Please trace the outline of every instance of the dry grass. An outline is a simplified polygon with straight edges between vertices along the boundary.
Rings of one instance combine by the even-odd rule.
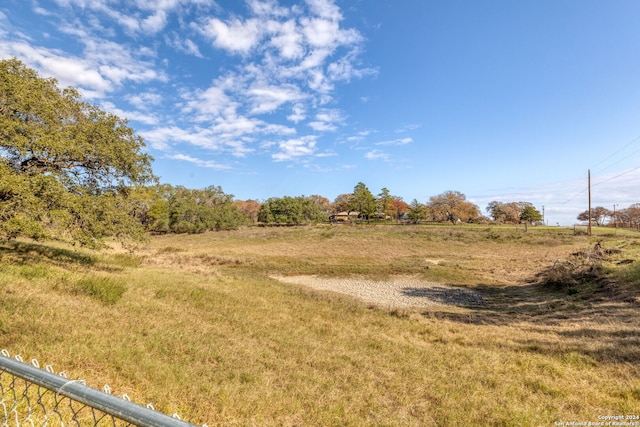
[[[623,260],[638,259],[640,248],[636,235],[574,236],[564,229],[530,229],[528,233],[510,228],[416,227],[366,227],[258,228],[206,234],[156,237],[136,255],[79,253],[64,247],[1,243],[0,248],[0,346],[27,358],[36,357],[100,388],[106,382],[118,393],[127,393],[142,404],[151,401],[160,409],[196,423],[212,425],[551,425],[555,422],[596,421],[599,415],[640,414],[640,323],[637,317],[640,268]],[[277,275],[355,276],[378,280],[401,274],[424,280],[471,288],[483,293],[486,305],[473,308],[442,306],[418,310],[384,310],[345,296],[277,282],[268,276]],[[558,260],[572,260],[571,254],[592,247],[599,239],[605,247],[622,249],[605,260],[599,275],[567,288],[541,286],[541,274]],[[85,277],[108,277],[108,284],[125,284],[125,290],[116,301],[105,301],[89,292],[72,292]]]

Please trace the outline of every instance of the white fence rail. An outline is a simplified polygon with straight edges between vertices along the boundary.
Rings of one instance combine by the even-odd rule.
[[[12,358],[6,350],[2,350],[0,357],[0,427],[43,426],[123,426],[132,425],[146,427],[194,427],[194,425],[181,420],[176,415],[172,417],[154,410],[150,404],[146,407],[134,403],[125,395],[121,398],[110,394],[110,389],[106,385],[104,392],[87,386],[82,380],[69,380],[63,372],[55,374],[50,364],[43,371],[35,359],[29,364],[25,363],[20,356]]]

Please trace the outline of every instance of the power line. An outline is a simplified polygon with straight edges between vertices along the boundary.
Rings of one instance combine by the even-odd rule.
[[[594,165],[593,165],[591,169],[595,169],[598,166],[605,162],[631,145],[636,142],[640,140],[640,135],[626,144],[622,147],[600,161]],[[622,161],[629,158],[636,153],[640,152],[640,149],[635,151],[613,163],[612,163],[605,167],[599,170],[598,172],[601,172]]]
[[[624,145],[620,148],[601,160],[592,167],[593,168],[604,163],[636,142],[640,141],[640,136],[636,137]],[[591,185],[593,187],[608,182],[632,172],[636,170],[640,169],[640,167],[636,167],[614,176],[599,182]],[[603,168],[602,168],[597,172],[601,172],[623,161],[640,152],[640,149],[638,149],[618,160],[614,162],[609,164]],[[587,192],[589,190],[589,186],[580,191],[561,203],[562,204],[566,204]]]
[[[592,187],[608,182],[617,178],[623,176],[632,172],[640,169],[640,167],[636,167],[636,168],[631,169],[619,174],[612,177],[604,180],[592,185]]]
[[[559,203],[561,204],[565,204],[575,199],[579,196],[587,192],[588,191],[588,187],[585,187],[583,190],[577,193],[573,196],[566,200],[562,202]]]

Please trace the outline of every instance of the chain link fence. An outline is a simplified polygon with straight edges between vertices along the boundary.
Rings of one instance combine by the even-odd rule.
[[[131,402],[126,394],[120,398],[111,394],[109,386],[104,386],[104,391],[100,391],[87,386],[83,380],[69,380],[64,372],[55,374],[51,364],[41,369],[37,360],[33,359],[30,364],[25,363],[19,355],[12,358],[6,350],[2,350],[0,356],[0,427],[45,426],[131,426],[154,427],[194,427],[194,425],[181,420],[175,413],[172,417],[156,411],[150,404],[145,407]]]

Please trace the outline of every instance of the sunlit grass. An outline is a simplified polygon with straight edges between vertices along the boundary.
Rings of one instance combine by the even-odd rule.
[[[99,389],[107,382],[117,394],[126,393],[140,403],[153,402],[156,408],[198,424],[223,425],[550,425],[557,421],[596,421],[599,414],[640,412],[640,343],[638,305],[625,300],[637,296],[639,271],[635,263],[618,264],[619,260],[638,259],[640,248],[636,234],[592,238],[575,236],[563,229],[463,227],[308,227],[304,228],[256,228],[199,235],[159,236],[136,254],[65,252],[3,244],[0,261],[0,346],[28,358],[35,357]],[[429,310],[385,310],[348,297],[278,282],[268,277],[274,273],[286,275],[309,274],[334,277],[356,276],[382,280],[393,275],[406,275],[445,284],[472,287],[484,293],[487,305],[472,309],[441,305]],[[572,253],[594,245],[599,239],[603,246],[622,249],[604,264],[610,279],[619,281],[615,296],[599,285],[590,293],[545,289],[533,283],[537,273],[559,259],[570,259]],[[124,287],[118,297],[108,301],[89,292],[73,292],[86,279],[86,289]]]

